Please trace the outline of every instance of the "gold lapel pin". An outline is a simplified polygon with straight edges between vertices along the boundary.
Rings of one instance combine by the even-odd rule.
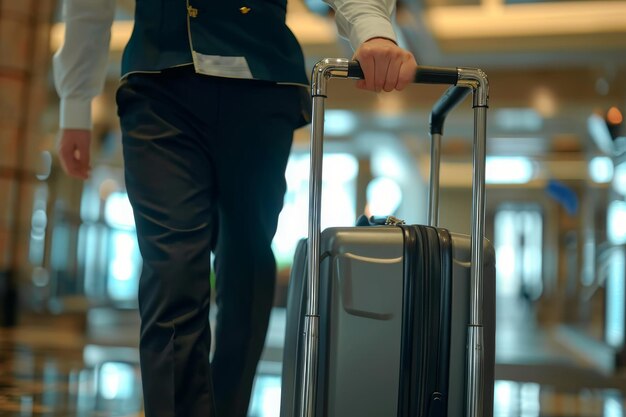
[[[239,9],[239,11],[243,14],[247,14],[252,10],[248,7],[244,6]]]

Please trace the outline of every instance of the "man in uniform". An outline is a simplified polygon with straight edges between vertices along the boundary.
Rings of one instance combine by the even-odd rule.
[[[122,57],[122,81],[116,95],[121,123],[126,187],[134,213],[143,266],[138,297],[141,320],[140,357],[146,417],[246,417],[255,371],[264,343],[274,292],[276,268],[271,246],[286,187],[284,176],[294,129],[306,123],[308,82],[301,48],[285,23],[286,0],[136,0],[134,31]],[[115,10],[115,0],[64,0],[65,42],[54,58],[55,83],[61,99],[59,159],[67,175],[88,179],[90,166],[91,100],[101,91],[106,71],[110,32]],[[396,45],[391,20],[395,7],[395,0],[327,0],[334,9],[339,32],[350,40],[366,77],[357,86],[377,92],[403,88],[412,81],[417,65],[412,55]],[[215,254],[217,316],[214,357],[209,361],[211,338],[208,320],[210,300],[210,252]]]

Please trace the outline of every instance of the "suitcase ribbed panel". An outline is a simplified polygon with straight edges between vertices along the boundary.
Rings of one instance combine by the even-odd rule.
[[[429,417],[442,417],[447,415],[450,327],[451,250],[449,235],[446,231],[424,226],[402,226],[404,249],[403,277],[404,281],[403,308],[403,319],[401,339],[400,374],[400,383],[398,401],[398,417],[420,416]]]
[[[452,253],[452,239],[447,229],[437,229],[439,239],[439,252],[441,256],[441,276],[445,278],[441,282],[442,287],[440,293],[441,300],[439,312],[441,323],[448,323],[445,330],[441,331],[439,351],[439,362],[441,366],[438,371],[438,386],[445,387],[446,393],[446,397],[449,388],[450,364],[450,354],[451,326],[452,321],[451,317],[452,303],[452,262],[453,258]],[[445,400],[445,414],[447,415],[448,411],[447,407],[448,401],[448,397]]]

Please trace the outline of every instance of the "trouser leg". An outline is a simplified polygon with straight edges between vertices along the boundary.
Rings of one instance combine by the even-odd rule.
[[[215,255],[215,266],[217,277],[217,313],[215,351],[212,367],[215,384],[216,406],[219,417],[246,417],[257,364],[263,349],[270,314],[273,303],[276,274],[275,260],[271,247],[286,188],[284,175],[292,141],[293,132],[300,114],[298,93],[295,87],[277,86],[266,84],[251,86],[250,82],[232,82],[223,86],[220,124],[224,130],[224,137],[216,147],[216,170],[218,193],[219,230]]]
[[[211,157],[196,133],[187,123],[180,106],[169,97],[171,91],[165,90],[162,76],[138,76],[126,81],[118,92],[118,102],[123,134],[126,186],[134,212],[143,265],[139,291],[139,305],[141,318],[140,357],[146,417],[215,417],[211,372],[209,360],[211,337],[208,322],[210,299],[210,252],[214,226],[211,221],[215,213],[214,192],[214,174]]]
[[[182,69],[165,81],[159,76],[134,76],[119,89],[118,100],[123,132],[127,187],[135,215],[140,246],[144,260],[139,297],[142,321],[140,351],[146,417],[199,416],[212,417],[217,407],[217,417],[245,417],[257,363],[262,350],[274,293],[275,264],[270,244],[275,231],[285,189],[284,173],[294,128],[300,120],[301,102],[296,88],[249,81],[238,81],[199,77]],[[207,321],[209,302],[209,248],[215,248],[218,309],[214,363],[209,365],[210,334]],[[216,225],[213,221],[217,213],[219,217],[219,234],[215,245]]]

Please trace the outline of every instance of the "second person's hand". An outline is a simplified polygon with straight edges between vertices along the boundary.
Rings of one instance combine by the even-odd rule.
[[[72,177],[85,180],[89,177],[90,167],[90,153],[91,131],[80,129],[63,129],[60,133],[60,139],[57,150],[61,165],[65,173]]]
[[[412,53],[400,47],[394,42],[385,38],[373,38],[361,44],[361,45],[356,51],[353,58],[360,63],[365,79],[357,81],[357,87],[363,89],[377,92],[384,91],[389,92],[394,90],[402,90],[409,84],[413,82],[417,68],[417,63]]]

